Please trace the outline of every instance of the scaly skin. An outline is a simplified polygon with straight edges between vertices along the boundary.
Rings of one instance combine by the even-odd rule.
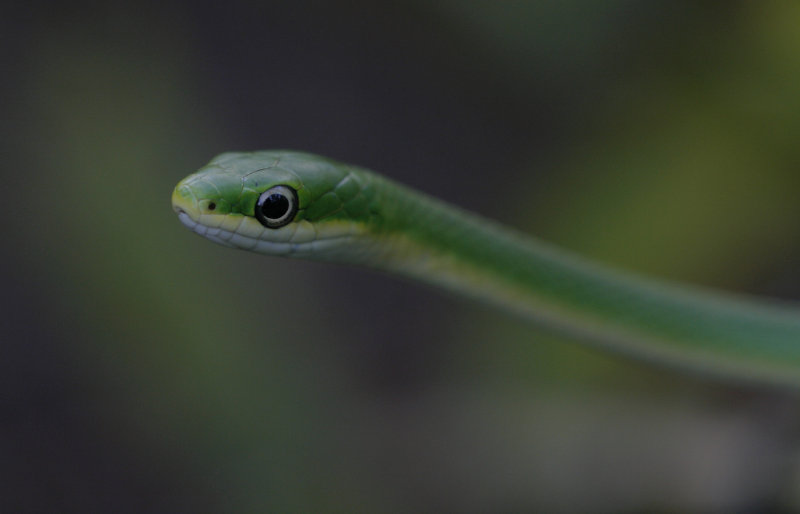
[[[800,307],[641,278],[604,267],[393,182],[367,170],[304,153],[283,151],[222,154],[175,186],[171,201],[182,222],[199,234],[223,245],[269,254],[364,265],[418,279],[496,305],[578,339],[656,363],[732,380],[800,387]],[[295,189],[300,206],[292,222],[278,229],[265,228],[254,216],[258,195],[279,184]]]

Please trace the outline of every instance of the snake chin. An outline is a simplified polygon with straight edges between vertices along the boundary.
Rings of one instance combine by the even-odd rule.
[[[219,231],[212,233],[209,228],[193,220],[186,212],[179,208],[175,209],[182,224],[197,234],[223,246],[232,248],[236,248],[236,246],[221,238],[217,234]]]

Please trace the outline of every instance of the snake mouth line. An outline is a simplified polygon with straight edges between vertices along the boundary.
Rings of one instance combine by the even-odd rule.
[[[218,233],[209,233],[213,230],[219,232],[223,230],[219,229],[212,229],[192,219],[184,210],[176,207],[175,209],[182,224],[197,234],[206,238],[218,244],[228,247],[237,248],[237,246],[218,236]]]
[[[208,226],[192,219],[190,215],[182,209],[176,207],[176,212],[181,223],[195,233],[223,246],[275,255],[281,255],[290,257],[297,256],[309,256],[340,245],[346,247],[355,239],[355,234],[349,233],[325,238],[302,242],[287,242],[271,241],[260,239],[218,227]]]

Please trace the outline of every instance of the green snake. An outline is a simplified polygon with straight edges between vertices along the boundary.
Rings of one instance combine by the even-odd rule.
[[[800,386],[800,307],[795,304],[715,291],[646,278],[606,267],[404,186],[368,170],[310,154],[290,151],[262,151],[245,153],[224,153],[178,183],[172,195],[172,205],[182,223],[193,231],[221,245],[267,254],[366,266],[412,278],[499,306],[573,339],[658,364],[723,379],[795,387]]]

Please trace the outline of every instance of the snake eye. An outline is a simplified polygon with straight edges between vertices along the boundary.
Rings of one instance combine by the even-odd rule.
[[[298,209],[298,202],[295,190],[287,186],[280,185],[271,188],[260,195],[255,206],[255,216],[261,224],[268,228],[275,229],[286,225],[292,221]]]

